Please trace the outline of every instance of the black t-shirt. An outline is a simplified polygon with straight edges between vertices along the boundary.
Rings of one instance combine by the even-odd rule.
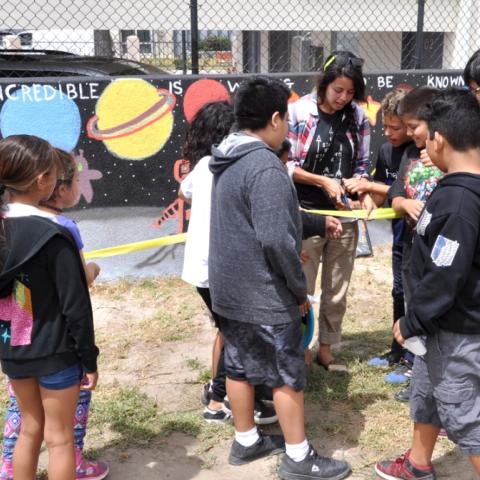
[[[374,176],[374,180],[391,186],[397,178],[402,158],[403,155],[406,149],[413,145],[413,142],[407,142],[398,147],[394,147],[389,142],[385,142],[380,148],[378,153]]]
[[[353,174],[353,151],[352,146],[346,134],[346,128],[342,128],[342,120],[343,112],[337,112],[331,116],[319,110],[318,124],[302,168],[307,171],[320,175],[340,180],[344,178],[351,178]],[[331,209],[335,206],[324,190],[315,186],[296,183],[296,187],[300,205],[307,209]],[[333,148],[329,151],[333,139]]]

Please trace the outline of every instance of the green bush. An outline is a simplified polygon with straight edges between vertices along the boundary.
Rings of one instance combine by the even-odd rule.
[[[219,35],[211,35],[199,42],[199,51],[227,51],[231,50],[231,42],[229,38],[225,36]]]

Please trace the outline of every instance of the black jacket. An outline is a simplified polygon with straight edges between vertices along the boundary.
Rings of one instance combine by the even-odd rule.
[[[30,216],[4,219],[6,241],[2,246],[3,266],[0,275],[0,356],[3,371],[8,375],[37,376],[51,374],[80,362],[85,372],[96,372],[98,351],[94,341],[93,318],[89,294],[82,263],[78,250],[66,229],[45,218]]]
[[[413,247],[410,266],[413,293],[406,317],[399,322],[402,335],[406,338],[417,335],[430,335],[440,329],[464,334],[480,334],[480,176],[466,173],[449,174],[441,180],[427,202],[416,226],[416,236]]]

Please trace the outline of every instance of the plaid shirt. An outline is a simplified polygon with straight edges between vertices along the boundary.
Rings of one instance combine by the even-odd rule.
[[[288,138],[292,145],[289,154],[289,160],[288,165],[289,173],[292,174],[295,167],[301,167],[305,160],[317,128],[319,114],[318,116],[317,97],[316,93],[311,93],[290,104],[289,105],[289,127]],[[369,172],[371,167],[369,158],[370,140],[370,126],[367,118],[362,108],[353,102],[355,110],[355,116],[358,127],[358,153],[353,176],[370,178]],[[347,130],[346,134],[352,146],[353,152],[353,144],[351,132]]]

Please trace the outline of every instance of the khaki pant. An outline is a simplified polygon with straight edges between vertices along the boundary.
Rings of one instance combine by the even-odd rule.
[[[308,293],[313,296],[320,262],[322,259],[321,291],[319,315],[319,342],[325,344],[332,344],[339,343],[341,339],[341,327],[347,304],[347,294],[354,263],[358,238],[358,226],[356,221],[351,223],[343,223],[343,235],[338,239],[330,239],[317,236],[309,238],[303,241],[303,249],[308,252],[309,258],[303,267],[307,281]]]

